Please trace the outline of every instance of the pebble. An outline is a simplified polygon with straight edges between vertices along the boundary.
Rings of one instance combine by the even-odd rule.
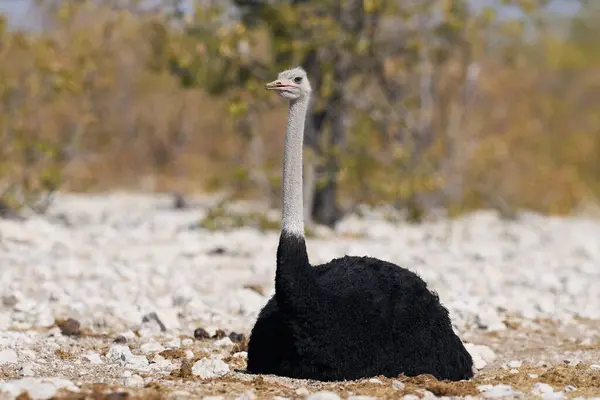
[[[100,355],[97,353],[90,351],[84,355],[84,359],[85,359],[92,364],[96,365],[101,364],[103,363]]]
[[[206,379],[219,377],[228,374],[230,370],[228,365],[220,359],[216,357],[209,358],[203,358],[198,361],[193,365],[192,369],[192,373],[196,376],[198,376],[202,379]]]
[[[254,392],[253,390],[249,390],[236,397],[236,400],[255,400],[257,397]]]
[[[310,395],[310,391],[306,388],[304,387],[302,387],[295,390],[296,395],[301,396],[308,396]]]
[[[189,338],[186,338],[182,340],[181,343],[182,346],[189,346],[193,344],[193,340]]]
[[[382,384],[382,381],[376,378],[372,378],[368,379],[368,381],[369,383]]]
[[[307,397],[307,400],[341,400],[340,396],[337,394],[333,392],[329,391],[318,391]]]
[[[600,364],[594,364],[590,365],[590,368],[596,370],[600,370]]]
[[[512,360],[507,363],[507,366],[510,368],[520,368],[522,366],[522,362],[517,360]]]
[[[35,373],[33,364],[29,363],[22,366],[21,367],[19,371],[19,375],[22,377],[31,377],[35,376]]]
[[[392,383],[392,387],[395,389],[399,390],[403,390],[405,388],[405,384],[399,381],[395,380],[393,380]]]
[[[500,384],[496,385],[483,385],[478,387],[480,391],[483,391],[482,396],[487,399],[492,398],[507,398],[520,396],[523,394],[514,390],[512,386],[504,384]],[[483,387],[486,390],[482,390]]]
[[[124,379],[124,384],[125,386],[134,387],[143,387],[145,383],[144,384],[144,379],[140,375],[134,374]]]
[[[217,340],[214,342],[214,346],[217,347],[226,347],[231,346],[234,344],[230,338],[228,337],[224,337],[224,338]]]
[[[0,365],[10,364],[14,364],[18,362],[18,356],[17,354],[14,350],[10,349],[5,349],[0,351]]]
[[[533,385],[531,392],[531,394],[537,395],[541,395],[545,393],[551,393],[554,391],[552,387],[546,383],[538,382]]]
[[[80,390],[74,383],[69,380],[58,378],[36,378],[26,377],[18,380],[12,380],[4,382],[0,382],[0,398],[3,398],[1,394],[5,394],[15,398],[22,393],[27,393],[30,399],[35,400],[48,399],[54,396],[58,390],[63,389],[78,393]]]
[[[372,396],[362,395],[351,395],[353,396],[348,396],[347,400],[376,400],[377,398]]]
[[[187,348],[184,352],[186,359],[190,360],[194,358],[194,354],[192,350],[188,349]]]
[[[164,347],[159,343],[155,341],[151,341],[149,342],[144,344],[140,346],[140,351],[145,354],[158,353],[164,350]]]

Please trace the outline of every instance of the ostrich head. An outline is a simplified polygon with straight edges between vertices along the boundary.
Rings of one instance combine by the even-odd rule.
[[[290,100],[297,100],[301,98],[309,96],[312,90],[305,71],[300,66],[292,69],[283,71],[278,74],[277,80],[266,84],[265,87],[268,90],[276,90],[282,98]]]

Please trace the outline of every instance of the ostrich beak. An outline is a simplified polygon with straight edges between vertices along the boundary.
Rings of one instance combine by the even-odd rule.
[[[295,85],[288,84],[287,82],[281,80],[277,80],[265,84],[265,89],[268,90],[282,90],[286,88],[295,87]]]

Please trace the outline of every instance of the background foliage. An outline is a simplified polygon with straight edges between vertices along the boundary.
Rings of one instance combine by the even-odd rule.
[[[331,225],[348,209],[359,203],[388,203],[407,210],[415,220],[434,207],[443,207],[455,214],[479,207],[495,207],[508,217],[521,207],[553,214],[568,213],[600,197],[600,53],[596,40],[600,32],[600,11],[597,2],[581,0],[580,12],[573,17],[550,14],[543,0],[502,1],[521,12],[521,19],[505,19],[490,7],[476,12],[463,0],[318,0],[268,2],[259,0],[197,1],[193,10],[185,11],[180,0],[165,0],[150,7],[145,1],[41,0],[35,8],[44,25],[39,31],[9,31],[5,16],[0,21],[0,196],[15,208],[25,204],[43,207],[45,195],[57,189],[87,191],[121,188],[188,191],[228,190],[235,196],[260,197],[278,206],[282,149],[286,104],[263,90],[263,83],[272,80],[280,70],[301,64],[308,71],[315,90],[313,108],[307,122],[305,182],[307,214],[318,222]]]

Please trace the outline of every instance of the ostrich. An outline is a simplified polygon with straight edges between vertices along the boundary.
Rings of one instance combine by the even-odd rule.
[[[266,89],[278,91],[279,96],[289,101],[288,117],[284,146],[281,231],[276,258],[275,293],[260,312],[249,339],[247,371],[254,374],[267,374],[324,381],[350,380],[379,375],[395,377],[402,373],[408,376],[430,374],[439,379],[455,380],[470,379],[473,375],[472,358],[452,329],[448,311],[440,303],[437,295],[428,290],[426,283],[413,272],[391,263],[370,257],[345,256],[318,266],[310,266],[304,236],[302,183],[302,162],[304,123],[310,100],[311,88],[306,72],[300,67],[279,73],[277,80],[265,85]]]

